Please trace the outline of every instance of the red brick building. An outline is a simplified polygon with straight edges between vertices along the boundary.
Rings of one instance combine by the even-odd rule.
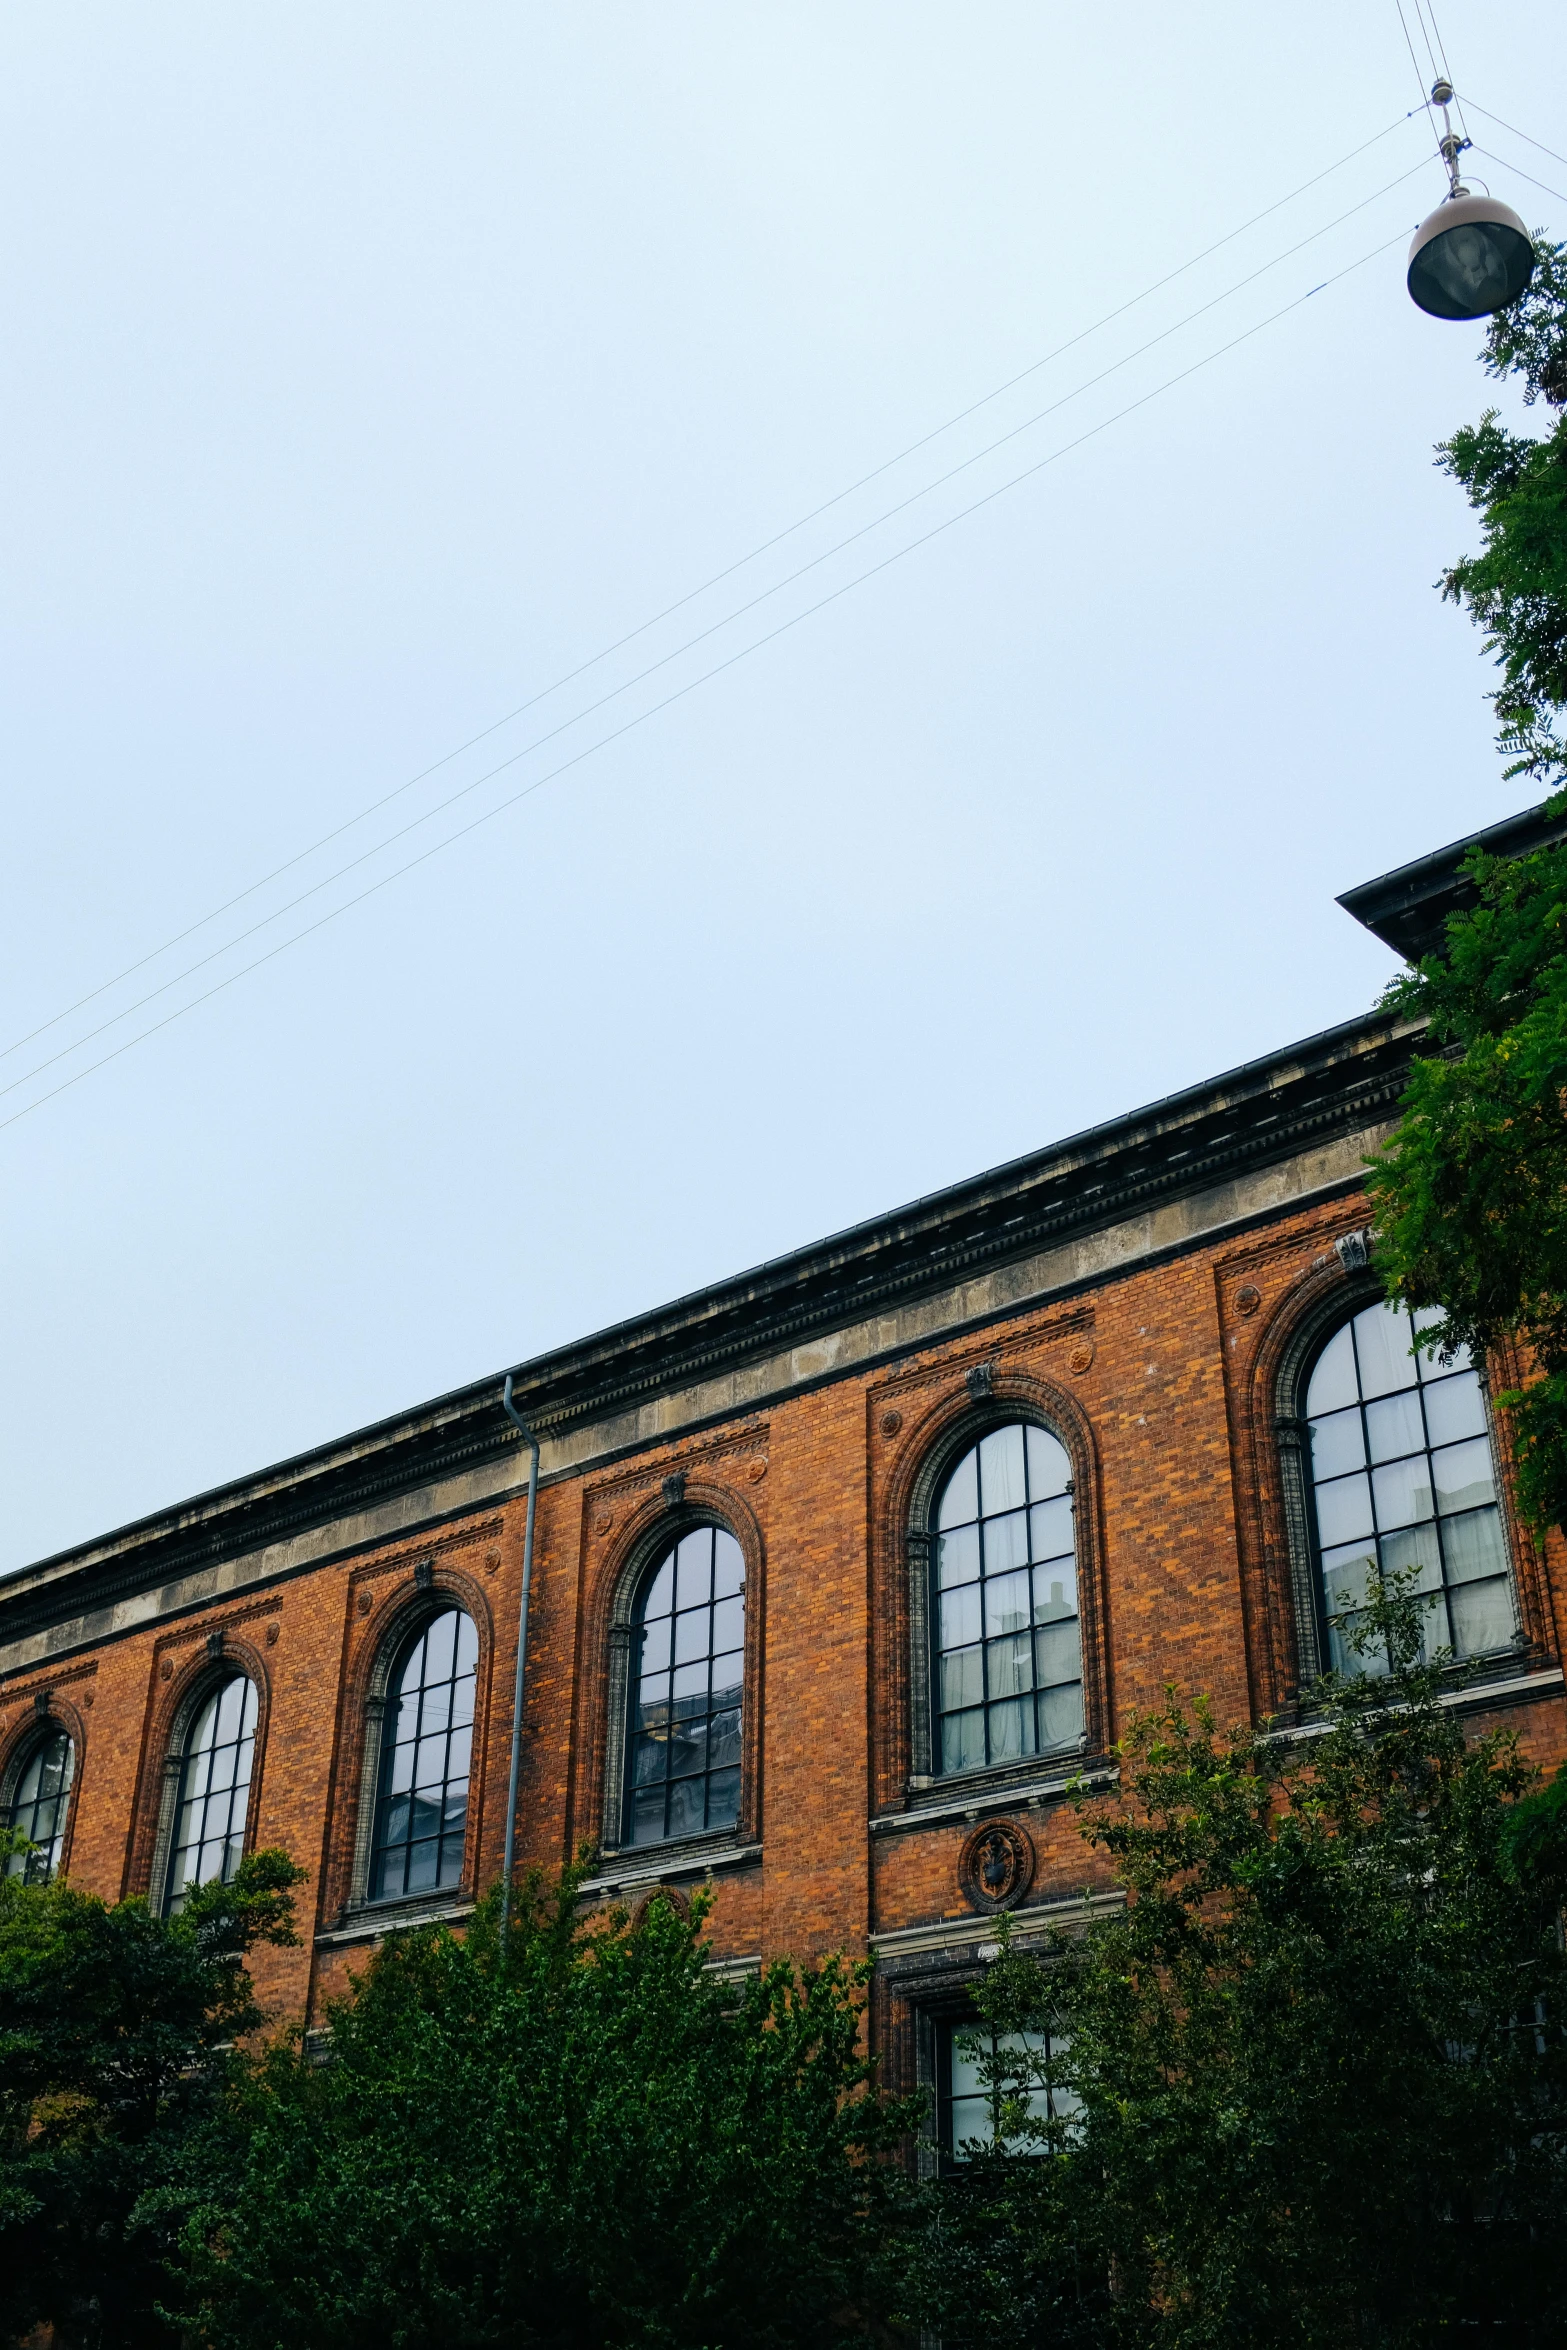
[[[1514,1725],[1542,1763],[1563,1754],[1562,1544],[1529,1540],[1513,1521],[1478,1370],[1414,1357],[1366,1266],[1363,1161],[1393,1119],[1416,1035],[1376,1016],[1335,1030],[516,1370],[514,1400],[542,1448],[519,1745],[518,1860],[552,1867],[590,1841],[599,1899],[712,1880],[715,1960],[741,1971],[774,1953],[871,1952],[877,1963],[872,2014],[895,2078],[946,2081],[943,2024],[1006,1905],[1023,1934],[1103,1884],[1062,1795],[1073,1772],[1108,1784],[1118,1723],[1172,1680],[1237,1719],[1286,1711],[1326,1660],[1369,1554],[1420,1564],[1437,1638],[1484,1664],[1453,1702]],[[302,1948],[266,1958],[262,1987],[279,2012],[309,2017],[379,1933],[416,1917],[460,1918],[502,1865],[529,1457],[496,1377],[41,1563],[0,1586],[0,1808],[84,1888],[166,1904],[254,1843],[284,1845],[305,1868]],[[1417,949],[1455,897],[1453,850],[1351,893],[1345,904],[1395,946]],[[1518,848],[1539,835],[1523,818],[1486,836]]]

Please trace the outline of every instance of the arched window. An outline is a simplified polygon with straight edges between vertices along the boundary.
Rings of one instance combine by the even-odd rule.
[[[459,1609],[447,1609],[428,1621],[412,1641],[393,1676],[381,1757],[370,1879],[370,1899],[396,1898],[435,1891],[460,1882],[465,1848],[478,1644],[474,1622]]]
[[[941,1490],[935,1513],[932,1604],[937,1768],[942,1774],[977,1769],[1077,1744],[1084,1720],[1070,1459],[1059,1438],[1037,1426],[1016,1423],[992,1429],[957,1462]]]
[[[632,1687],[625,1834],[628,1844],[640,1845],[734,1826],[739,1816],[744,1624],[744,1560],[738,1541],[724,1529],[704,1524],[688,1532],[649,1569],[638,1598],[634,1621],[636,1669]]]
[[[69,1735],[53,1726],[25,1754],[9,1801],[0,1815],[0,1825],[24,1835],[35,1849],[11,1853],[5,1864],[5,1874],[33,1883],[44,1883],[55,1873],[61,1854],[74,1770],[74,1749]]]
[[[252,1770],[257,1704],[256,1687],[245,1674],[235,1674],[213,1690],[196,1713],[185,1743],[164,1905],[165,1914],[177,1914],[194,1888],[213,1879],[231,1880],[242,1856]]]
[[[1377,1302],[1341,1326],[1324,1347],[1310,1376],[1306,1399],[1320,1589],[1332,1665],[1345,1672],[1386,1670],[1386,1653],[1357,1655],[1346,1638],[1365,1597],[1369,1567],[1378,1563],[1384,1573],[1413,1569],[1427,1615],[1426,1649],[1449,1647],[1462,1658],[1507,1646],[1516,1626],[1504,1531],[1496,1496],[1484,1396],[1466,1349],[1447,1365],[1429,1351],[1416,1351],[1416,1333],[1438,1317]]]

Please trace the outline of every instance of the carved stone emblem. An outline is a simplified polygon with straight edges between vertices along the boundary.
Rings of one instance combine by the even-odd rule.
[[[639,1928],[645,1923],[654,1903],[664,1903],[679,1917],[689,1916],[690,1905],[688,1896],[678,1887],[660,1884],[644,1895],[633,1910],[632,1925]]]
[[[265,1636],[267,1646],[275,1645],[278,1641],[280,1630],[279,1624],[274,1620],[267,1625]]]
[[[1091,1368],[1095,1357],[1095,1350],[1091,1341],[1083,1339],[1073,1346],[1068,1356],[1068,1367],[1075,1375],[1081,1375]]]
[[[1241,1285],[1235,1293],[1235,1308],[1242,1316],[1250,1316],[1256,1312],[1261,1302],[1261,1293],[1255,1284],[1248,1282]]]
[[[1013,1821],[987,1821],[973,1831],[963,1847],[958,1868],[959,1885],[970,1906],[983,1913],[992,1914],[1014,1907],[1026,1893],[1033,1879],[1035,1852],[1027,1833]]]
[[[970,1396],[976,1401],[983,1401],[992,1395],[994,1386],[994,1365],[987,1361],[973,1367],[965,1376],[965,1385]]]
[[[890,1438],[897,1435],[903,1424],[901,1412],[896,1409],[889,1409],[881,1415],[880,1426],[883,1436]]]

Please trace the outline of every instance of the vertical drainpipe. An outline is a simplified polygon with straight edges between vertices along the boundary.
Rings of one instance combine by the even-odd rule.
[[[507,1372],[503,1393],[503,1408],[529,1447],[530,1459],[526,1508],[522,1584],[517,1641],[504,1854],[499,1946],[504,1957],[507,1942],[512,1891],[520,1769],[526,1651],[540,1453],[537,1440],[513,1404],[514,1373]]]

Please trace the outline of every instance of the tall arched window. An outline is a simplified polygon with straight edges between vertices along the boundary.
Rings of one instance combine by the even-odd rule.
[[[704,1524],[687,1533],[650,1568],[639,1595],[634,1620],[636,1670],[632,1685],[625,1837],[629,1844],[645,1844],[734,1826],[739,1816],[744,1626],[744,1558],[737,1540],[723,1528]]]
[[[1077,1744],[1084,1720],[1070,1459],[1059,1438],[1037,1426],[1016,1423],[992,1429],[957,1462],[942,1489],[936,1506],[932,1602],[937,1770],[947,1774],[1012,1761]]]
[[[0,1825],[24,1835],[35,1849],[11,1853],[5,1864],[5,1874],[33,1883],[46,1882],[55,1872],[61,1855],[74,1770],[74,1749],[70,1737],[58,1727],[50,1727],[24,1755],[9,1801],[0,1814]]]
[[[1416,1332],[1438,1317],[1377,1302],[1342,1325],[1325,1346],[1311,1374],[1306,1401],[1322,1603],[1333,1666],[1346,1672],[1386,1670],[1386,1653],[1357,1655],[1346,1638],[1365,1599],[1369,1568],[1379,1562],[1383,1573],[1413,1569],[1427,1615],[1426,1646],[1468,1657],[1507,1646],[1514,1638],[1516,1623],[1503,1524],[1497,1502],[1484,1396],[1466,1349],[1449,1364],[1416,1347]]]
[[[393,1676],[382,1747],[370,1880],[370,1899],[396,1898],[435,1891],[460,1882],[465,1848],[478,1642],[474,1622],[459,1609],[447,1609],[426,1623],[409,1646]]]
[[[180,1911],[193,1888],[214,1879],[231,1880],[242,1856],[252,1771],[257,1705],[256,1688],[246,1674],[235,1674],[211,1692],[196,1714],[186,1740],[181,1766],[178,1802],[164,1904],[166,1915]]]

